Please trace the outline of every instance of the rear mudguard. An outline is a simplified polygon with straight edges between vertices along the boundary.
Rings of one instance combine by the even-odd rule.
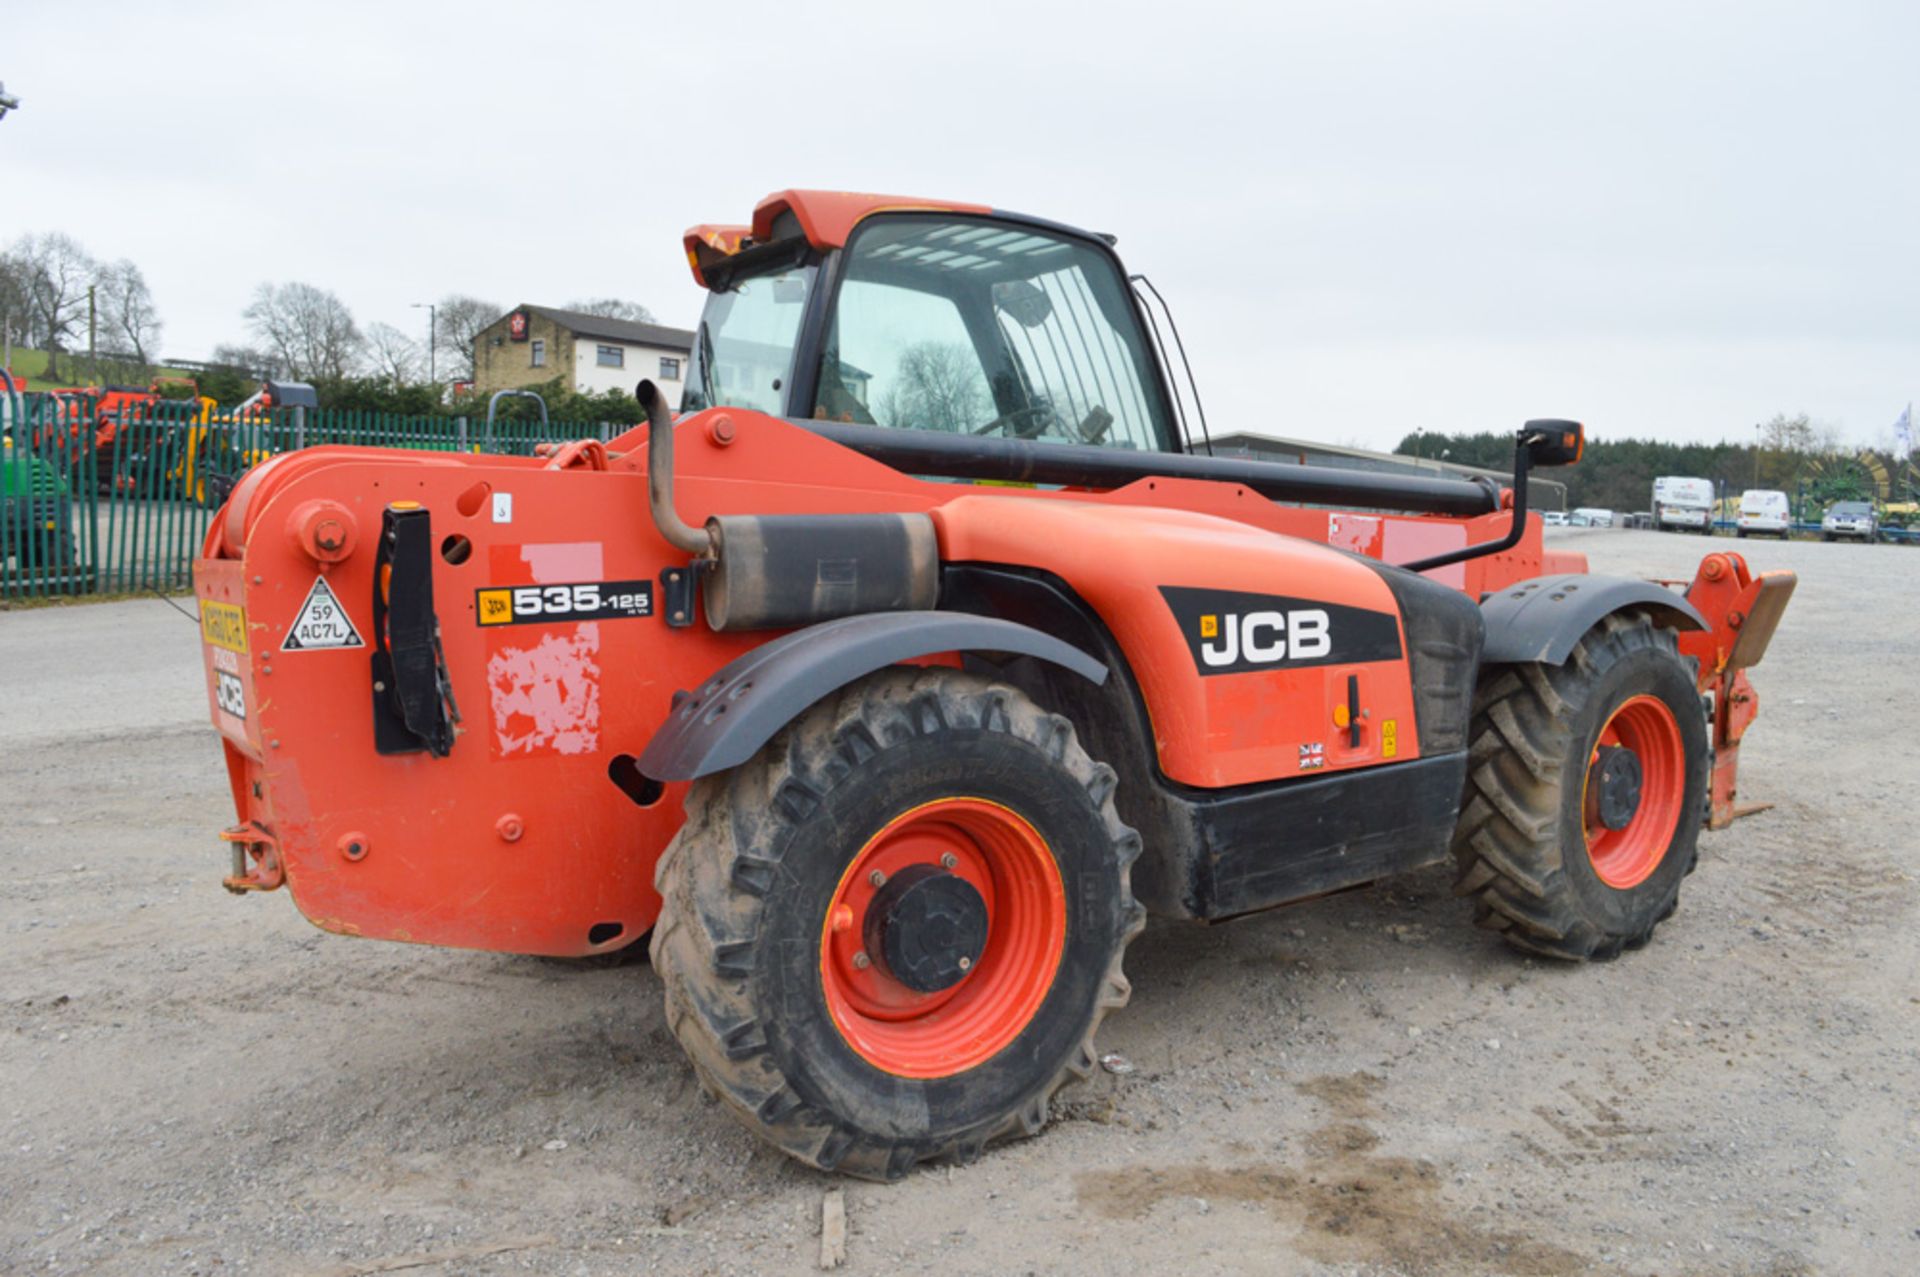
[[[822,623],[789,633],[737,657],[694,692],[677,695],[672,713],[652,738],[637,764],[644,775],[661,782],[688,781],[743,764],[783,726],[830,692],[890,665],[947,653],[986,652],[1034,657],[1066,669],[1097,685],[1107,678],[1106,666],[1075,647],[1029,627],[1005,620],[952,612],[912,611],[861,615]]]
[[[1687,599],[1651,581],[1580,574],[1562,574],[1521,581],[1490,594],[1481,602],[1486,631],[1482,660],[1489,664],[1534,663],[1563,664],[1583,635],[1608,614],[1630,607],[1651,612],[1656,623],[1683,632],[1709,629],[1708,623]]]

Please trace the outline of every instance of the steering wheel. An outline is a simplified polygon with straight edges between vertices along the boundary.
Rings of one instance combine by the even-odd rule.
[[[1051,408],[1045,405],[1032,405],[997,417],[974,430],[978,436],[1001,431],[1012,437],[1023,439],[1035,439],[1059,423]]]

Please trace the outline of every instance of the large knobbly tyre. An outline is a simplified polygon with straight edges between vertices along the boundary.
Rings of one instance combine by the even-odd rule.
[[[822,700],[738,769],[698,781],[687,796],[685,825],[662,857],[655,880],[664,900],[651,951],[665,987],[668,1020],[704,1086],[756,1133],[805,1163],[869,1178],[894,1179],[931,1157],[973,1158],[988,1142],[1041,1129],[1054,1091],[1095,1067],[1094,1034],[1104,1015],[1129,999],[1121,953],[1145,923],[1128,881],[1141,841],[1114,813],[1115,772],[1085,755],[1070,724],[1011,687],[949,668],[886,670]]]
[[[1467,787],[1452,846],[1459,872],[1455,891],[1476,900],[1476,924],[1500,933],[1517,948],[1557,958],[1603,960],[1646,943],[1658,923],[1673,913],[1682,880],[1694,867],[1711,763],[1707,729],[1691,660],[1680,658],[1672,632],[1655,628],[1644,614],[1614,614],[1585,634],[1564,665],[1522,664],[1488,670],[1476,695]]]

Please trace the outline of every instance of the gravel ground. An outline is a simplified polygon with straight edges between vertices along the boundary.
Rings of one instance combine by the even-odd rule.
[[[1757,682],[1764,707],[1744,754],[1742,797],[1778,806],[1702,840],[1702,863],[1654,944],[1607,966],[1571,969],[1520,959],[1471,926],[1442,869],[1218,928],[1153,925],[1128,955],[1136,995],[1101,1038],[1133,1066],[1071,1093],[1045,1135],[890,1187],[847,1184],[848,1271],[1362,1274],[1906,1274],[1920,1271],[1920,920],[1909,830],[1920,800],[1912,724],[1920,718],[1920,556],[1896,547],[1743,544],[1756,567],[1793,566],[1803,583]],[[0,884],[0,1271],[72,1273],[758,1273],[812,1268],[827,1178],[763,1149],[699,1092],[667,1033],[651,972],[352,941],[310,929],[284,897],[229,898],[213,833],[231,818],[220,755],[204,716],[194,625],[157,600],[0,614]],[[1646,532],[1566,531],[1555,542],[1589,552],[1596,570],[1690,576],[1699,540]]]

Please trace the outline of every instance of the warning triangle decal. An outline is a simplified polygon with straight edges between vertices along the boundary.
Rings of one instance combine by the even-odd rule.
[[[362,648],[366,645],[324,577],[317,577],[287,635],[281,650],[287,652],[332,649]]]

